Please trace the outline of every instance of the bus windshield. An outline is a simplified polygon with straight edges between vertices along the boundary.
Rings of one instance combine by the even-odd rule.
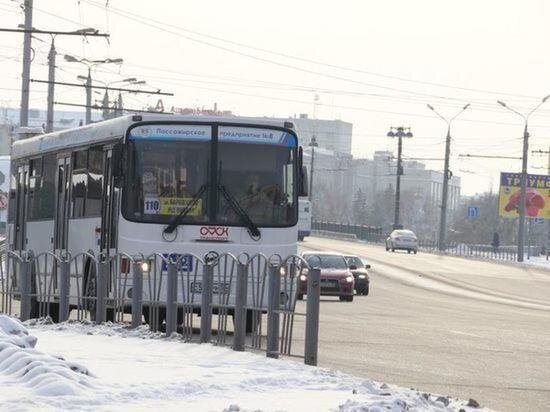
[[[177,224],[212,224],[232,226],[247,226],[247,220],[256,226],[271,227],[286,227],[294,225],[297,219],[296,188],[296,137],[283,131],[258,128],[219,126],[217,138],[211,139],[211,126],[157,125],[137,127],[131,130],[128,141],[128,154],[129,166],[124,199],[124,215],[128,220],[155,223],[173,223],[176,216],[191,205],[192,207]],[[218,165],[211,164],[213,148]],[[193,205],[193,198],[200,192],[200,198]],[[195,134],[186,133],[190,127]]]
[[[219,142],[219,182],[231,194],[253,222],[258,226],[284,226],[291,225],[295,218],[293,174],[294,174],[293,161],[294,152],[287,147],[273,146],[266,146],[255,144],[233,143]],[[234,225],[243,223],[228,200],[220,196],[217,214],[217,221],[221,224]]]
[[[207,181],[208,168],[210,153],[210,141],[155,141],[141,140],[129,142],[129,154],[131,166],[127,182],[125,209],[125,215],[131,220],[155,223],[168,223],[190,203],[193,197]],[[206,190],[186,216],[185,222],[205,223],[207,219]]]

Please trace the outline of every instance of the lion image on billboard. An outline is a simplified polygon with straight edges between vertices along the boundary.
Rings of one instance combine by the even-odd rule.
[[[529,218],[537,218],[550,219],[550,175],[537,175],[527,174],[527,183],[525,207],[525,216]],[[499,216],[514,218],[519,216],[520,201],[521,173],[512,173],[502,172],[500,180],[499,205]]]

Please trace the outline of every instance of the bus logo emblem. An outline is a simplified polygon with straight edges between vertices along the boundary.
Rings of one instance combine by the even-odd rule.
[[[216,241],[223,242],[228,241],[229,237],[229,227],[217,226],[202,226],[199,230],[199,236],[200,234],[199,240],[210,241]]]

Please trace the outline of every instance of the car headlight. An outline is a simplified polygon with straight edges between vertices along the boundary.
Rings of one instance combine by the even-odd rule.
[[[354,279],[353,276],[347,276],[345,279],[346,282],[348,283],[352,283]]]
[[[357,277],[360,279],[364,279],[367,277],[363,274],[362,274]]]
[[[302,274],[301,276],[300,274],[300,280],[304,282],[308,279],[307,278],[306,276]]]
[[[284,276],[282,277],[286,276],[286,269],[283,265],[281,268],[280,266],[279,272],[280,276]]]

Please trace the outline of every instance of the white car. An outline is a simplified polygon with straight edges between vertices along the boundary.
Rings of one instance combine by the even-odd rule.
[[[412,251],[415,255],[418,250],[418,240],[416,236],[412,231],[408,230],[394,230],[386,240],[386,251],[392,250],[390,251],[394,252],[397,250],[407,250],[408,254]]]

